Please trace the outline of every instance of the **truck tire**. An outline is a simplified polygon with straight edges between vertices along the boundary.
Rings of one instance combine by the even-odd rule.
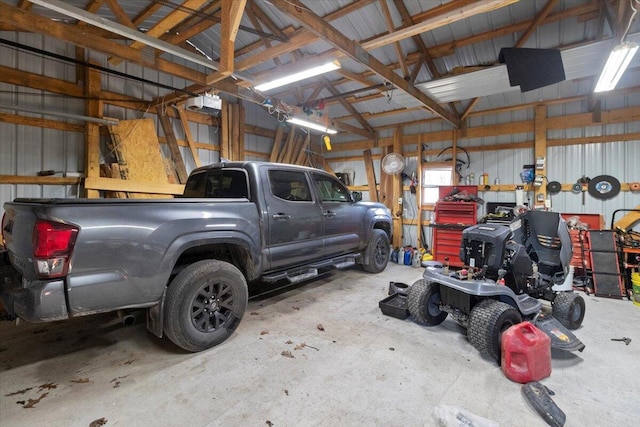
[[[487,299],[480,302],[471,310],[467,335],[470,342],[479,352],[485,354],[494,359],[499,363],[501,359],[501,336],[503,332],[513,325],[518,324],[522,322],[522,318],[519,312],[509,304],[491,299]]]
[[[167,289],[164,311],[164,331],[169,339],[178,346],[190,352],[198,352],[222,343],[232,334],[239,324],[247,307],[248,295],[247,283],[241,271],[232,264],[217,260],[205,260],[194,263],[180,272],[173,280]]]
[[[569,329],[574,330],[580,327],[584,318],[585,312],[585,303],[583,298],[575,292],[559,292],[552,303],[552,315],[562,324]]]
[[[385,270],[389,260],[390,254],[390,244],[389,239],[385,231],[380,229],[374,229],[368,244],[363,253],[363,266],[364,270],[370,273],[379,273]]]
[[[441,324],[446,318],[448,313],[439,309],[439,305],[441,301],[439,287],[437,283],[430,282],[425,279],[420,279],[409,288],[407,301],[409,310],[414,319],[419,323],[429,326],[435,326]]]

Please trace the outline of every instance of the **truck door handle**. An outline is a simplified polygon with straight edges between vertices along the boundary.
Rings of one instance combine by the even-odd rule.
[[[273,215],[273,219],[280,220],[287,220],[291,218],[291,215],[290,215],[283,213],[278,213]]]
[[[328,210],[330,211],[323,212],[323,216],[326,217],[334,217],[336,216],[336,212],[332,211]]]

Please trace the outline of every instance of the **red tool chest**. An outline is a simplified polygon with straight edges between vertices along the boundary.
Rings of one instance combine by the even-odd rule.
[[[449,265],[459,267],[463,266],[459,256],[459,251],[462,241],[462,230],[467,227],[477,223],[477,204],[474,202],[437,202],[435,206],[435,224],[432,224],[433,230],[433,236],[432,249],[435,261],[445,262],[445,258],[449,257]]]

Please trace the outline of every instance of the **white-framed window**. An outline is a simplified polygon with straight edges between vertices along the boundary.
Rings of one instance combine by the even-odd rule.
[[[427,168],[422,171],[422,194],[421,203],[424,205],[435,204],[439,198],[439,186],[448,186],[453,184],[452,179],[452,167],[442,166],[444,167],[439,167]]]

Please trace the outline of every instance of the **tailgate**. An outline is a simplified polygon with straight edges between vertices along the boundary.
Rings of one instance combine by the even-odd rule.
[[[21,204],[15,203],[5,203],[5,213],[2,225],[2,235],[6,248],[9,252],[10,258],[17,270],[22,274],[26,276],[32,276],[34,272],[32,258],[33,260],[33,246],[32,242],[33,230],[36,219],[36,215],[32,204]]]

